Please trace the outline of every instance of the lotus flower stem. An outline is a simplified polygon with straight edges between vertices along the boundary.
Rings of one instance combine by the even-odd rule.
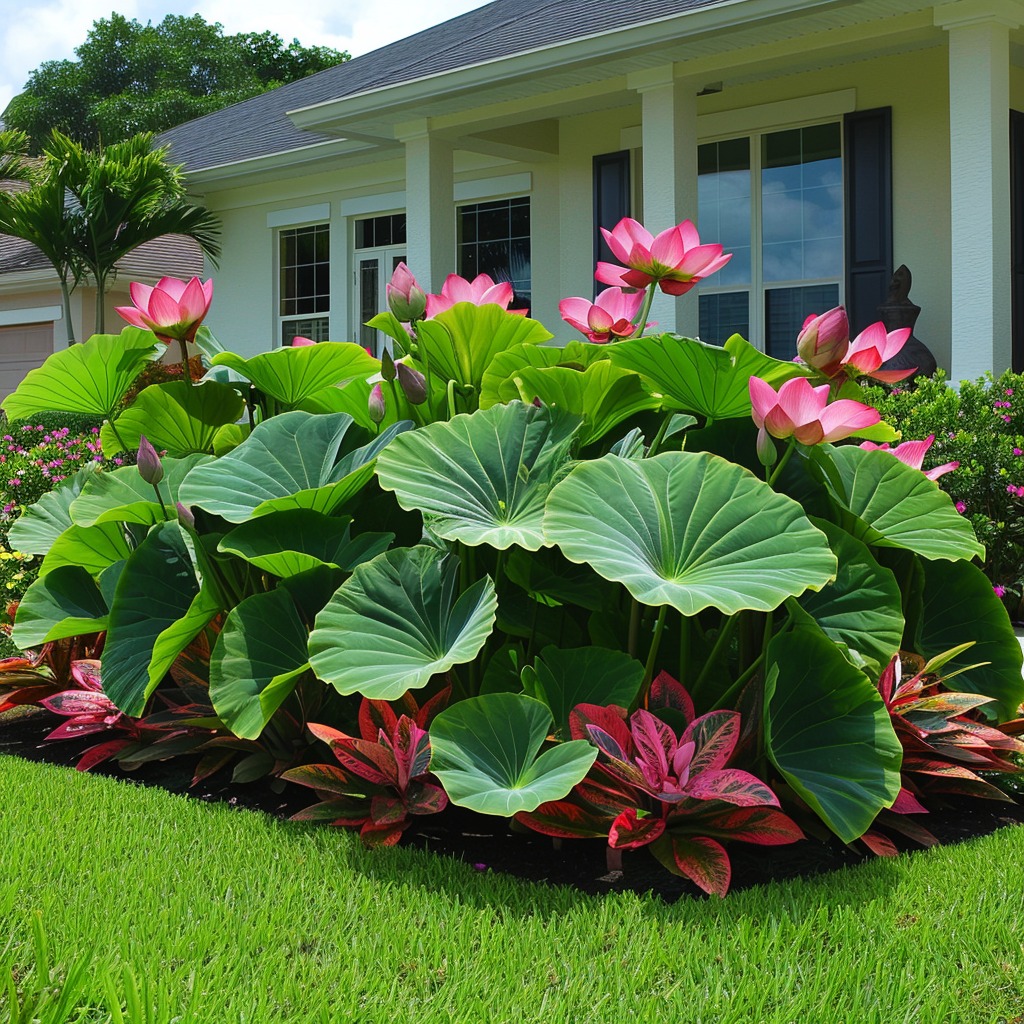
[[[628,652],[631,657],[636,657],[639,636],[639,632],[641,616],[641,607],[639,603],[636,599],[632,599],[631,604],[628,639]]]
[[[181,351],[183,376],[189,386],[193,386],[187,348],[187,342],[183,339],[179,339],[178,343]]]
[[[130,452],[131,450],[119,433],[113,420],[109,420],[107,421],[116,440],[121,447],[122,452]]]
[[[646,664],[639,700],[642,705],[644,701],[654,673],[654,669],[667,616],[668,606],[663,604],[659,610]]]
[[[164,502],[159,489],[159,484],[152,484],[155,493],[163,515],[164,521],[170,521],[172,518]],[[177,520],[176,514],[173,518]]]
[[[670,422],[673,416],[673,413],[667,413],[664,417],[652,442],[647,451],[646,457],[653,457],[659,450]]]
[[[652,281],[647,287],[643,303],[636,321],[638,329],[633,337],[637,338],[642,337],[650,311],[655,291],[657,287],[657,283]]]
[[[711,652],[691,689],[691,694],[695,699],[709,675],[714,665],[725,651],[731,638],[739,618],[738,613],[723,620],[723,621]]]
[[[772,487],[786,465],[796,447],[796,443],[795,438],[791,437],[783,454],[773,469],[767,473],[767,483]]]

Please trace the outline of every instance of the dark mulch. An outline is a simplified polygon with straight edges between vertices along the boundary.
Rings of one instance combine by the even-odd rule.
[[[536,882],[566,885],[594,894],[616,891],[652,892],[669,903],[685,896],[704,896],[694,885],[669,873],[645,851],[626,852],[622,873],[609,873],[606,845],[600,841],[566,841],[560,847],[549,838],[527,831],[512,831],[507,821],[451,807],[441,814],[418,819],[407,831],[401,842],[462,860],[481,870],[494,870]],[[128,773],[111,762],[100,766],[94,773],[164,789],[194,800],[226,803],[237,808],[261,811],[284,819],[312,802],[310,791],[292,784],[275,793],[268,780],[242,785],[230,783],[227,770],[191,789],[192,758],[150,763]],[[729,846],[733,869],[732,891],[777,880],[815,875],[868,860],[871,856],[825,836],[786,846],[767,847],[738,843]],[[91,741],[43,742],[43,737],[61,721],[47,712],[35,712],[19,717],[0,716],[0,753],[55,765],[73,766]],[[1024,805],[980,800],[960,800],[929,814],[923,822],[943,843],[958,842],[990,833],[1004,826],[1024,824]]]

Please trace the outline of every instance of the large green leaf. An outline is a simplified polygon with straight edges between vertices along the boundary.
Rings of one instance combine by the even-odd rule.
[[[154,527],[128,559],[118,582],[110,612],[108,631],[102,657],[102,673],[105,693],[123,712],[136,717],[142,714],[147,701],[179,654],[212,619],[221,608],[200,584],[181,527],[176,523],[163,523]]]
[[[182,379],[144,388],[131,405],[112,423],[106,423],[100,432],[104,453],[111,458],[126,447],[129,452],[138,448],[140,435],[145,435],[158,451],[165,451],[172,458],[212,451],[214,438],[221,427],[234,423],[244,413],[244,400],[235,388],[210,380],[193,386]]]
[[[609,358],[607,348],[596,344],[572,341],[562,347],[533,344],[520,344],[497,354],[490,362],[482,377],[480,401],[480,409],[519,399],[520,394],[514,378],[524,367],[545,368],[559,366],[581,371],[598,361],[605,361]]]
[[[811,459],[821,472],[825,484],[836,503],[852,517],[844,526],[866,544],[910,550],[928,559],[967,559],[984,557],[984,546],[978,542],[969,521],[957,513],[949,496],[922,473],[881,450],[866,450],[854,445],[834,446],[824,445],[812,450]]]
[[[19,604],[12,639],[22,650],[58,639],[99,632],[107,628],[107,605],[94,579],[84,569],[68,564],[38,579],[30,586]]]
[[[100,466],[95,462],[89,462],[51,491],[44,494],[20,516],[11,527],[8,536],[10,549],[28,554],[46,554],[56,539],[73,524],[70,508]]]
[[[832,523],[812,518],[813,524],[824,532],[839,564],[836,580],[819,592],[807,592],[798,599],[799,607],[814,620],[828,637],[845,645],[862,658],[870,675],[876,677],[900,647],[905,627],[899,586],[893,573],[875,560],[866,546]]]
[[[163,458],[164,477],[158,485],[164,508],[157,502],[153,485],[145,483],[135,465],[97,473],[91,476],[71,505],[70,514],[75,524],[85,526],[108,522],[125,522],[149,525],[165,520],[164,509],[174,519],[180,483],[193,467],[214,461],[211,456],[194,454],[182,459]]]
[[[551,338],[551,333],[538,322],[528,318],[506,312],[494,303],[478,306],[462,301],[431,319],[417,323],[418,359],[444,378],[479,390],[484,372],[496,355],[517,345],[538,344]]]
[[[471,545],[487,544],[500,550],[516,545],[535,551],[545,544],[542,527],[545,500],[559,469],[568,462],[570,445],[581,421],[575,416],[516,402],[454,417],[451,421],[435,423],[397,438],[380,457],[376,471],[382,487],[394,491],[402,508],[421,511],[432,532],[446,539],[455,539]]]
[[[307,659],[307,631],[287,590],[276,590],[247,597],[229,613],[210,657],[210,698],[218,715],[227,727],[239,737],[256,739],[309,666]]]
[[[41,412],[58,411],[110,417],[145,364],[157,355],[157,343],[152,333],[127,326],[119,335],[95,335],[85,342],[51,354],[42,366],[29,371],[16,390],[1,403],[8,420],[24,419]]]
[[[764,701],[765,746],[769,757],[795,791],[844,842],[851,842],[866,831],[880,810],[891,805],[899,792],[902,749],[878,690],[862,672],[848,662],[834,643],[813,626],[777,636],[769,645]]]
[[[221,352],[213,357],[211,364],[228,366],[253,383],[260,391],[289,406],[293,406],[319,391],[334,385],[343,385],[353,380],[370,376],[380,371],[380,362],[372,357],[359,345],[347,342],[324,342],[311,346],[285,347],[262,353],[246,359],[231,352]]]
[[[644,665],[622,652],[600,647],[588,647],[565,649],[549,646],[543,650],[532,668],[523,671],[524,692],[545,704],[553,715],[556,729],[562,736],[569,737],[569,714],[579,704],[616,705],[627,709],[638,694],[643,679]]]
[[[350,517],[328,517],[307,508],[277,512],[251,520],[230,531],[219,543],[219,550],[237,555],[261,569],[280,577],[289,577],[322,565],[334,566],[348,571],[385,550],[395,537],[389,533],[375,533],[350,536]]]
[[[308,508],[329,515],[354,495],[372,478],[376,456],[407,423],[397,424],[363,447],[343,454],[343,443],[354,420],[345,413],[322,415],[293,411],[273,417],[257,426],[243,443],[211,464],[200,466],[191,471],[181,485],[179,498],[187,506],[195,505],[235,523],[283,509]]]
[[[641,373],[655,392],[662,394],[683,411],[705,416],[711,420],[751,416],[748,379],[754,374],[775,386],[806,372],[797,364],[777,360],[757,350],[738,335],[734,335],[721,347],[666,334],[631,339],[608,346],[613,364]]]
[[[638,601],[648,605],[669,605],[690,616],[710,606],[729,614],[745,609],[768,610],[808,589],[819,590],[834,578],[837,564],[824,535],[812,526],[797,503],[779,494],[745,470],[708,453],[667,452],[638,462],[611,456],[577,465],[549,494],[544,525],[545,537],[572,561],[589,564],[604,578],[621,582]]]
[[[532,811],[541,804],[563,798],[584,778],[597,757],[597,749],[583,739],[564,742],[539,753],[553,723],[547,706],[523,694],[491,693],[461,701],[439,714],[431,723],[431,770],[438,776],[451,802],[479,812],[510,817],[521,811]]]
[[[124,528],[118,523],[105,523],[88,527],[73,525],[68,528],[53,542],[44,558],[39,570],[39,575],[43,576],[61,566],[70,565],[82,567],[93,576],[97,576],[111,565],[129,557],[134,547],[125,535]]]
[[[952,688],[992,696],[998,703],[994,707],[1002,720],[1017,717],[1017,709],[1024,700],[1024,681],[1022,677],[1022,651],[1002,602],[993,593],[991,582],[979,568],[967,562],[923,561],[924,584],[922,613],[914,643],[923,656],[930,658],[972,640],[972,646],[951,660],[946,670],[950,672],[975,665],[949,681]]]
[[[461,596],[457,596],[458,560],[432,547],[390,550],[357,567],[318,616],[309,641],[310,662],[316,674],[344,694],[359,693],[373,699],[395,700],[408,690],[425,686],[433,676],[475,659],[492,631],[498,605],[493,584],[488,576],[469,587]]]
[[[622,421],[642,411],[658,408],[662,401],[646,390],[639,375],[632,371],[620,368],[607,361],[598,361],[581,371],[563,366],[545,368],[524,367],[513,378],[521,400],[528,404],[538,400],[544,405],[560,409],[581,417],[584,423],[580,433],[580,443],[584,446],[602,437]]]

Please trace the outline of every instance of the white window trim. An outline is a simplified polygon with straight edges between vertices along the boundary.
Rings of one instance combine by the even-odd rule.
[[[282,340],[283,325],[300,320],[326,318],[328,323],[328,336],[331,332],[331,311],[335,304],[333,276],[329,273],[334,261],[334,242],[336,231],[330,220],[330,204],[323,204],[304,208],[298,211],[278,211],[282,213],[293,213],[326,209],[327,213],[322,219],[295,223],[287,222],[274,226],[274,304],[276,328],[272,348],[284,348]],[[282,302],[281,287],[281,231],[320,226],[328,228],[328,268],[331,291],[328,311],[324,312],[285,315],[280,312]],[[268,228],[270,218],[268,213]]]
[[[322,223],[329,223],[331,210],[330,203],[323,203],[303,207],[272,211],[267,214],[266,219],[267,227],[272,229],[283,228],[291,228]]]
[[[20,308],[8,310],[0,310],[0,327],[26,325],[56,321],[63,318],[63,308],[58,305],[47,306]]]

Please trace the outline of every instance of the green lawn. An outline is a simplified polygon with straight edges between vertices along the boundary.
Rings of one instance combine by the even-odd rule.
[[[406,848],[369,853],[348,832],[286,823],[71,771],[0,756],[0,920],[0,966],[14,969],[25,1000],[38,993],[40,968],[33,969],[33,920],[41,923],[57,973],[78,967],[67,1007],[36,1018],[43,1024],[331,1022],[441,1022],[445,1024],[667,1021],[676,1024],[866,1024],[1011,1022],[1024,1012],[1024,953],[1020,928],[1024,907],[1024,829],[1016,828],[959,846],[873,863],[802,883],[789,883],[670,906],[628,894],[597,897],[520,882]],[[17,1014],[0,980],[0,1023],[34,1020]],[[122,1014],[117,1002],[151,1006]]]

